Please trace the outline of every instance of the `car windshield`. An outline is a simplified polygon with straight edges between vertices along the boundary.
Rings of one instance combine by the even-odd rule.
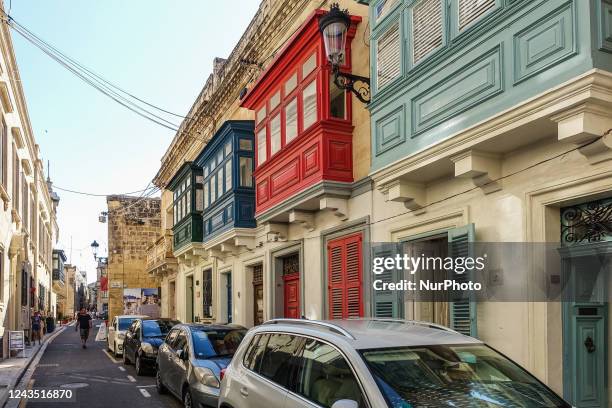
[[[199,359],[203,359],[217,357],[233,356],[236,351],[246,332],[245,330],[237,329],[229,329],[207,330],[203,329],[197,330],[192,330],[192,334],[195,356]]]
[[[389,406],[393,408],[428,407],[521,407],[525,408],[558,407],[571,407],[523,369],[485,345],[437,345],[433,346],[409,347],[369,350],[361,352]]]
[[[143,337],[165,337],[172,327],[180,323],[179,321],[169,320],[142,320]]]
[[[123,319],[118,319],[118,330],[127,330],[131,324],[135,319],[136,318],[121,318]]]

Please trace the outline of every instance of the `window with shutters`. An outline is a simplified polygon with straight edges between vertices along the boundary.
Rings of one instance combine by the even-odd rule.
[[[391,26],[385,33],[381,35],[376,42],[376,83],[377,89],[381,89],[390,83],[395,79],[401,75],[401,55],[400,26],[398,21]]]
[[[349,236],[333,240],[329,242],[327,247],[328,255],[328,287],[329,317],[333,319],[355,318],[364,316],[362,279],[363,275],[362,238],[362,233],[358,233]]]
[[[374,18],[376,23],[380,22],[383,18],[390,14],[394,9],[400,2],[400,0],[379,0],[374,7]]]
[[[419,0],[412,8],[412,54],[413,63],[417,63],[423,59],[432,52],[442,46],[443,42],[444,25],[443,8],[443,0]]]
[[[20,164],[16,146],[17,145],[13,144],[13,186],[12,190],[13,194],[12,201],[13,199],[13,208],[16,212],[20,210]]]
[[[496,4],[496,0],[458,0],[458,22],[459,30],[462,30],[491,10],[495,8]]]
[[[213,318],[212,309],[212,269],[207,269],[203,271],[203,314],[204,318]]]
[[[450,302],[450,327],[455,330],[463,334],[475,337],[477,336],[477,314],[476,303],[473,298],[473,294],[467,294],[463,297]],[[449,255],[454,258],[473,256],[473,244],[475,237],[475,228],[473,223],[466,226],[454,229],[449,231],[448,236],[448,245]],[[461,274],[450,271],[454,280],[458,282],[466,282],[473,278],[470,272]]]

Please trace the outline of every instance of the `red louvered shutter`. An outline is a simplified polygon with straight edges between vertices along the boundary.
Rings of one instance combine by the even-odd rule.
[[[362,276],[363,265],[362,262],[362,235],[359,233],[328,242],[328,285],[329,307],[329,317],[333,319],[352,318],[363,317],[364,313],[363,301]]]

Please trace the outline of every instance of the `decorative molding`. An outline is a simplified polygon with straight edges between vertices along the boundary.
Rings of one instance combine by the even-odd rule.
[[[4,204],[4,211],[7,211],[9,207],[9,204],[11,201],[10,197],[7,192],[4,186],[0,183],[0,197]]]
[[[501,137],[522,126],[535,121],[549,118],[556,113],[561,112],[579,104],[589,101],[596,101],[605,106],[612,106],[612,73],[597,69],[590,71],[511,108],[459,132],[450,135],[445,139],[425,149],[398,160],[370,174],[377,187],[405,177],[428,166],[443,161],[468,149],[477,149],[478,145],[489,142]]]
[[[599,19],[598,26],[599,50],[607,52],[612,53],[612,1],[608,0],[597,0],[598,14]]]
[[[25,147],[25,144],[21,130],[19,127],[11,127],[11,132],[17,148],[21,149]]]
[[[5,113],[11,113],[14,111],[14,107],[12,103],[9,91],[7,82],[5,81],[0,81],[0,101],[2,105],[3,109]]]
[[[502,189],[500,181],[496,181],[501,177],[501,161],[499,155],[492,154],[473,150],[471,150],[450,158],[454,164],[455,172],[455,177],[470,178],[476,186],[481,188],[486,195]]]
[[[405,106],[402,104],[375,122],[375,135],[376,149],[375,154],[379,155],[387,151],[400,144],[405,142],[406,138],[405,123]]]
[[[563,6],[520,31],[514,35],[514,80],[515,84],[532,77],[577,54],[574,21],[574,2],[567,2]]]
[[[288,228],[287,224],[280,223],[266,222],[264,224],[263,235],[264,239],[260,240],[259,244],[271,242],[279,242],[286,241],[288,236]]]
[[[502,69],[502,52],[500,44],[465,66],[449,75],[441,81],[413,98],[411,106],[412,120],[412,138],[448,119],[461,113],[482,102],[503,92]]]

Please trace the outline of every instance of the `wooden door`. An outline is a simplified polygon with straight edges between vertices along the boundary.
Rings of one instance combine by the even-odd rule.
[[[299,273],[295,273],[291,274],[283,275],[284,287],[284,318],[300,318],[300,298],[299,294],[300,290],[300,284]]]

